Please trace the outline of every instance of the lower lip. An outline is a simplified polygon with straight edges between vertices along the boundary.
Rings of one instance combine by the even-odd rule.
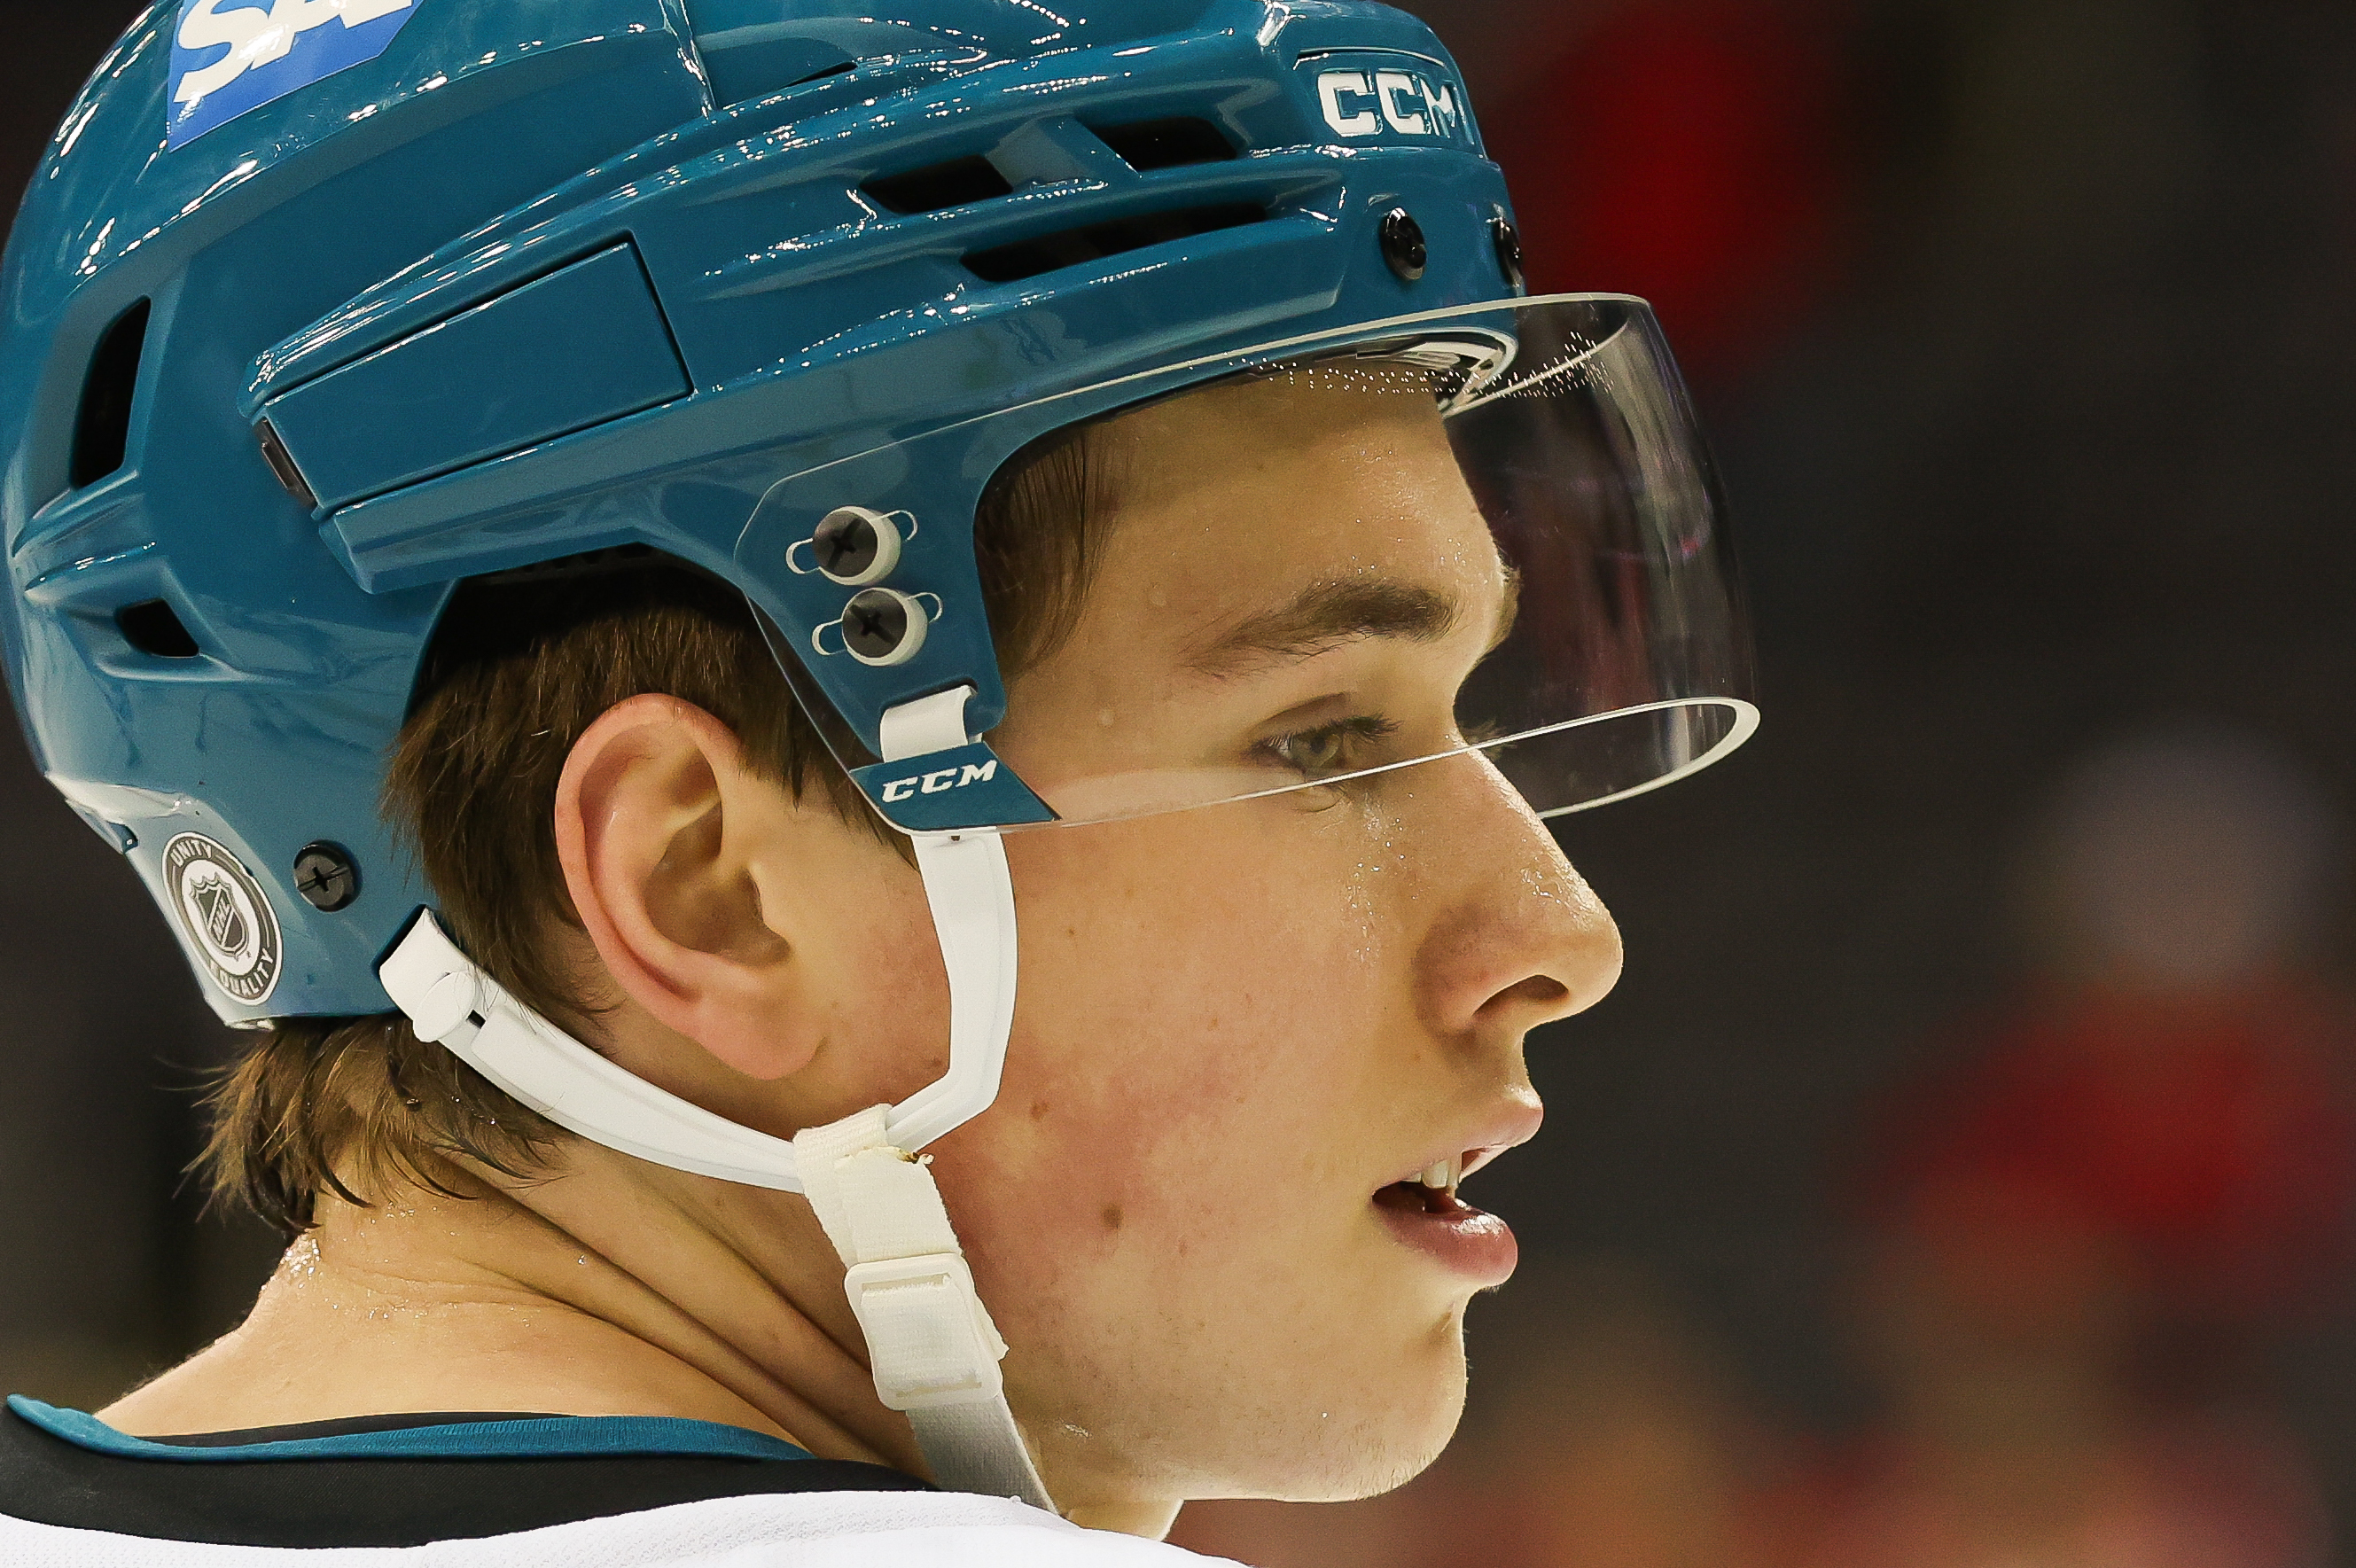
[[[1460,1203],[1440,1213],[1378,1201],[1373,1205],[1395,1238],[1485,1289],[1505,1283],[1514,1272],[1518,1257],[1517,1242],[1509,1226],[1498,1217]]]

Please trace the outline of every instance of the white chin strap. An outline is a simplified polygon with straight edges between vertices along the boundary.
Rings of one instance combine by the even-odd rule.
[[[1012,1016],[1018,968],[1012,881],[1001,838],[984,831],[913,839],[950,987],[950,1058],[947,1075],[896,1106],[876,1106],[787,1141],[729,1122],[632,1075],[523,1005],[467,959],[425,909],[379,970],[382,984],[423,1040],[439,1042],[508,1094],[589,1141],[660,1165],[756,1187],[804,1193],[848,1269],[845,1287],[866,1339],[877,1393],[885,1406],[906,1413],[936,1481],[948,1490],[1006,1496],[1053,1509],[1004,1396],[1001,1361],[1007,1348],[980,1299],[928,1166],[915,1152],[988,1109],[998,1094]],[[969,686],[893,708],[882,720],[883,761],[898,761],[969,744],[963,719]]]

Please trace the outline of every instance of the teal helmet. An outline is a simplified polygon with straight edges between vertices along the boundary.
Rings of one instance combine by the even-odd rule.
[[[915,0],[855,13],[821,0],[307,0],[296,5],[187,0],[151,7],[99,67],[38,166],[0,271],[7,671],[39,767],[166,907],[214,1006],[230,1022],[386,1011],[377,960],[429,897],[379,819],[380,776],[438,618],[461,579],[618,545],[647,545],[739,583],[794,648],[836,651],[851,592],[790,550],[841,504],[925,521],[967,519],[991,469],[1038,429],[1222,372],[1229,350],[1517,295],[1518,257],[1506,196],[1449,54],[1419,20],[1379,5],[1291,0]],[[1005,703],[965,526],[918,530],[852,629],[915,613],[922,645],[888,660],[808,657],[805,681],[874,760],[884,713],[910,697],[969,683],[969,730],[984,736]],[[1004,770],[956,793],[916,791],[904,829],[1039,820],[1048,810]],[[969,427],[984,413],[1029,405],[1037,416]]]

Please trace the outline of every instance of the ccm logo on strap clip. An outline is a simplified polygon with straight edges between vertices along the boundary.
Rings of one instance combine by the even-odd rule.
[[[1054,822],[1055,814],[982,742],[969,746],[857,769],[851,775],[880,813],[894,826],[910,832],[941,832]]]
[[[887,803],[898,803],[908,800],[918,793],[936,794],[978,783],[988,783],[994,779],[1000,764],[994,757],[980,764],[967,763],[884,783],[880,799]]]

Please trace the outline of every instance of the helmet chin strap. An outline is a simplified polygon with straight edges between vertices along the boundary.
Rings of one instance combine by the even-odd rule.
[[[950,1062],[946,1075],[897,1106],[875,1106],[786,1141],[729,1122],[637,1078],[530,1010],[468,960],[424,908],[379,970],[383,985],[422,1039],[441,1043],[498,1087],[583,1138],[658,1165],[746,1185],[804,1193],[847,1267],[846,1292],[866,1338],[875,1386],[884,1405],[906,1413],[936,1480],[948,1489],[1012,1497],[1053,1509],[1004,1396],[1001,1361],[1007,1348],[979,1296],[928,1165],[915,1152],[989,1108],[998,1094],[1012,1023],[1018,966],[1012,881],[1000,836],[982,832],[916,836],[913,843],[950,986]],[[973,689],[962,687],[891,709],[882,720],[883,761],[898,761],[969,744],[963,714]]]

